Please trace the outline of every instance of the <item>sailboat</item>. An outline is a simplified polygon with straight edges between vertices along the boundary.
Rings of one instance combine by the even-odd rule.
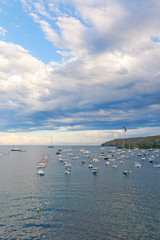
[[[54,146],[53,145],[49,145],[48,148],[54,148]]]
[[[52,142],[54,141],[51,141],[51,145],[48,146],[48,148],[54,148],[53,143]]]

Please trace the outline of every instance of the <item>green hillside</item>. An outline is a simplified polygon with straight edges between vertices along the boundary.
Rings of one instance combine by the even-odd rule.
[[[145,149],[154,148],[160,148],[160,135],[155,135],[157,136],[138,137],[132,138],[126,138],[116,139],[109,141],[106,142],[101,145],[103,146],[116,146],[120,148],[124,147],[127,148],[147,148]]]

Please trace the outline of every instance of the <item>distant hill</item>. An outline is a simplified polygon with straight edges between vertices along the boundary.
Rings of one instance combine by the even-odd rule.
[[[155,135],[157,136],[138,137],[132,138],[126,138],[116,139],[109,141],[106,142],[101,145],[103,146],[116,146],[120,148],[124,147],[127,148],[156,148],[160,148],[160,135]]]

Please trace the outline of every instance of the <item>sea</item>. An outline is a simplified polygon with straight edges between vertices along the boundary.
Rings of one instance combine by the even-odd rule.
[[[48,146],[18,146],[22,151],[11,151],[11,146],[0,146],[0,239],[13,240],[19,239],[72,240],[160,240],[160,169],[153,166],[160,163],[160,150],[140,150],[136,149],[132,150],[120,150],[113,147],[91,146],[54,146],[54,148],[48,148]],[[46,163],[46,167],[42,169],[44,172],[44,176],[37,175],[37,167],[44,159]],[[71,163],[71,168],[70,175],[65,174],[65,162]],[[89,164],[98,167],[98,174],[93,174]],[[122,173],[126,170],[130,172],[127,176]],[[135,166],[136,162],[140,163],[140,167]],[[105,164],[109,159],[110,165]],[[153,160],[151,164],[150,159]]]

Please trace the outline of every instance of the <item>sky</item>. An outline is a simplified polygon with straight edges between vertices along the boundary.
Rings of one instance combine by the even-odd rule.
[[[98,0],[0,0],[0,144],[51,144],[68,144],[72,145],[79,144],[99,144],[116,138],[146,136],[160,134],[160,30],[159,26],[160,18],[160,1],[154,0]],[[122,126],[126,126],[128,132],[125,132]]]

